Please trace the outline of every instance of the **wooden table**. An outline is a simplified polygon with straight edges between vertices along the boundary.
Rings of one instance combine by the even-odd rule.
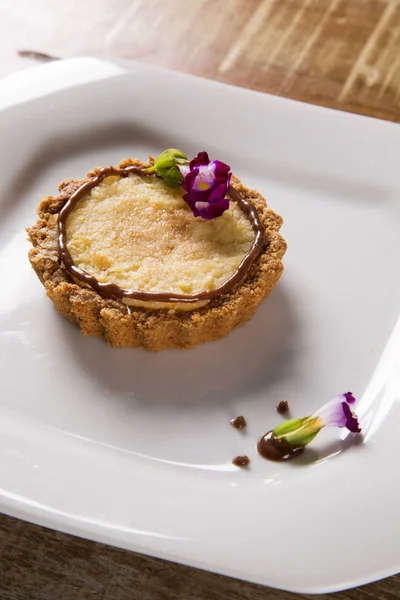
[[[70,0],[63,2],[44,0],[0,0],[0,76],[30,65],[29,60],[17,56],[17,50],[33,49],[63,57],[68,57],[82,54],[140,60],[226,82],[304,101],[400,122],[400,0]],[[100,545],[0,516],[0,600],[7,600],[213,600],[244,600],[313,598],[302,594],[292,595]],[[381,582],[333,596],[336,600],[400,599],[400,575]],[[331,593],[318,598],[332,598]]]

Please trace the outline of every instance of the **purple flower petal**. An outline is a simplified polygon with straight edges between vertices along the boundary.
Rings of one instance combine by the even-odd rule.
[[[356,400],[352,393],[351,392],[347,392],[341,395],[344,396],[345,400],[348,404],[352,404],[356,402]]]
[[[208,165],[210,161],[207,152],[203,151],[198,154],[198,156],[193,159],[189,164],[189,166],[191,170],[196,167],[203,165]]]
[[[199,170],[198,168],[194,168],[194,169],[189,171],[189,172],[184,178],[183,183],[182,181],[182,186],[185,191],[189,193],[193,187],[194,182],[198,174]]]
[[[212,164],[214,168],[215,176],[218,178],[226,179],[227,176],[230,170],[230,167],[226,164],[220,161],[216,160],[211,163]]]
[[[178,165],[178,167],[183,177],[186,177],[190,171],[190,169],[189,165]]]
[[[327,426],[345,427],[352,432],[359,433],[361,432],[357,417],[351,410],[350,404],[354,404],[356,400],[352,394],[349,392],[338,396],[326,404],[311,416],[320,418],[322,425]]]
[[[359,425],[358,420],[356,416],[351,410],[349,406],[346,402],[342,402],[342,407],[346,420],[345,427],[350,431],[354,433],[360,433],[361,429]]]
[[[229,187],[231,178],[230,167],[224,163],[218,160],[210,162],[207,152],[200,152],[197,157],[192,160],[189,165],[189,172],[185,167],[185,172],[181,171],[184,176],[182,186],[185,191],[183,198],[188,204],[192,210],[195,217],[199,216],[205,219],[211,219],[222,215],[229,207],[229,198],[226,197]]]
[[[197,203],[195,208],[199,207],[198,210],[199,215],[204,219],[210,220],[218,217],[222,215],[229,207],[229,198],[224,198],[223,200],[217,203],[212,204],[206,203]]]
[[[193,189],[197,191],[208,192],[209,190],[214,188],[216,180],[212,163],[208,165],[204,166],[200,166],[198,169],[198,173],[193,183]]]

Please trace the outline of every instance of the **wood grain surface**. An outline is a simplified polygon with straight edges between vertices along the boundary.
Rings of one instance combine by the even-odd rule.
[[[294,594],[275,590],[187,567],[124,551],[52,531],[0,515],[0,600],[7,600],[307,600],[392,600],[400,598],[400,576],[341,593],[320,595]]]
[[[71,0],[64,2],[45,0],[0,0],[0,76],[32,65],[29,59],[19,57],[16,51],[31,49],[63,57],[82,55],[139,60],[242,86],[308,102],[400,122],[400,0]],[[281,592],[112,548],[51,531],[0,515],[0,600],[250,600],[312,598],[316,596]],[[400,576],[343,593],[318,596],[321,600],[331,598],[339,600],[393,600],[400,597]]]

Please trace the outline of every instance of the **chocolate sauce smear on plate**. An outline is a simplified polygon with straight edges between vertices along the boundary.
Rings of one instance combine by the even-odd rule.
[[[245,455],[240,455],[236,457],[235,457],[232,461],[233,464],[238,467],[245,467],[249,465],[250,461],[249,457]]]
[[[49,54],[32,50],[18,50],[18,55],[24,58],[28,58],[42,62],[48,62],[58,60],[60,60],[60,58],[53,55],[49,55]]]
[[[289,410],[289,405],[287,401],[283,400],[279,402],[279,403],[276,407],[276,411],[280,414],[284,414],[288,412]]]
[[[246,427],[247,425],[247,423],[244,417],[245,416],[239,415],[238,416],[230,421],[230,425],[236,429],[242,429]]]
[[[155,293],[136,290],[125,290],[112,283],[101,283],[93,276],[76,266],[67,247],[66,223],[68,217],[80,200],[105,178],[114,175],[124,177],[134,174],[147,177],[152,177],[156,175],[146,173],[143,167],[131,166],[120,168],[110,166],[100,169],[97,176],[91,178],[78,188],[70,197],[59,213],[58,221],[59,233],[58,242],[62,261],[67,271],[76,279],[87,285],[103,296],[118,298],[131,298],[143,301],[170,303],[175,302],[194,303],[202,300],[210,300],[230,291],[242,281],[261,252],[266,240],[265,229],[260,219],[257,209],[236,190],[231,186],[228,193],[231,199],[237,203],[240,208],[248,217],[255,235],[251,248],[234,273],[223,285],[215,289],[192,295],[173,294],[166,292]]]
[[[259,439],[257,446],[258,453],[264,458],[274,461],[283,461],[293,459],[304,451],[304,447],[295,448],[287,443],[285,439],[279,439],[274,437],[272,429]]]

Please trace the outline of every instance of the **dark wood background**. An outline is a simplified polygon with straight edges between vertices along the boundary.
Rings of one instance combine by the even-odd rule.
[[[135,59],[262,91],[308,102],[400,122],[400,0],[68,0],[64,2],[44,0],[0,0],[0,76],[30,66],[29,60],[18,57],[17,50],[33,49],[62,57],[81,55]],[[254,600],[290,600],[312,598],[316,596],[281,592],[104,546],[48,530],[0,515],[0,600]],[[357,600],[392,600],[400,597],[400,575],[380,582],[338,594],[320,595],[318,599]]]

